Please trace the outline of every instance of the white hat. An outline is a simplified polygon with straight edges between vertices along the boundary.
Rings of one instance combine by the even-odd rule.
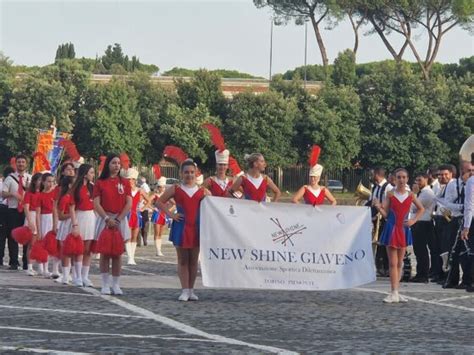
[[[167,181],[166,177],[163,176],[159,178],[157,182],[157,185],[162,187],[165,186],[166,186],[166,181]]]
[[[200,186],[201,185],[202,185],[204,181],[204,177],[202,174],[196,177],[196,184]]]
[[[229,150],[225,149],[221,151],[217,150],[215,152],[216,163],[219,164],[228,164],[229,162],[229,154],[230,156]]]
[[[125,175],[124,177],[128,179],[137,179],[139,174],[137,170],[134,168],[130,168],[125,171]]]
[[[320,177],[322,174],[323,170],[323,166],[319,164],[317,164],[312,167],[311,168],[309,172],[309,176],[315,176]]]

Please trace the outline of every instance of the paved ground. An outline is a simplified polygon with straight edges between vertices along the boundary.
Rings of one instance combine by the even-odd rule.
[[[165,258],[154,257],[153,246],[138,248],[137,266],[125,267],[122,283],[125,294],[121,297],[101,296],[97,290],[57,285],[50,280],[27,276],[22,272],[0,270],[0,352],[5,353],[13,352],[80,353],[115,352],[126,353],[253,353],[257,354],[283,352],[310,353],[327,351],[348,352],[429,352],[436,351],[474,353],[474,295],[458,290],[443,290],[437,285],[403,284],[403,292],[411,301],[407,304],[384,305],[382,300],[389,286],[386,278],[365,287],[351,290],[330,292],[300,292],[200,289],[198,293],[201,300],[197,302],[179,303],[176,299],[179,294],[174,252],[172,245],[165,245]],[[99,285],[97,263],[96,259],[92,272],[92,281]]]

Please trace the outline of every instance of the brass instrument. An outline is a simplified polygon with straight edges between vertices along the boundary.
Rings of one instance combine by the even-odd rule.
[[[451,210],[445,207],[440,207],[440,211],[443,216],[447,222],[451,222],[452,218],[452,214]]]
[[[356,206],[362,205],[364,201],[368,201],[370,197],[371,193],[372,192],[361,183],[360,181],[355,191],[354,196],[357,197],[356,202]]]
[[[474,134],[473,134],[464,142],[459,152],[459,156],[461,160],[466,161],[471,161],[471,155],[474,151]]]

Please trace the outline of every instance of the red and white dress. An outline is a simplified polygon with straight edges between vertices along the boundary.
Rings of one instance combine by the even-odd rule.
[[[53,224],[53,211],[54,201],[56,194],[56,190],[53,190],[49,192],[40,192],[39,202],[40,214],[41,238],[42,238],[50,231],[52,230]]]
[[[100,203],[109,218],[116,218],[124,208],[126,204],[127,197],[131,197],[131,188],[129,180],[119,177],[110,178],[110,177],[106,179],[98,179],[94,185],[93,198],[100,197]],[[126,216],[122,220],[119,227],[122,237],[125,241],[129,240],[131,236],[131,232],[128,221],[128,217]],[[105,218],[98,217],[95,232],[95,240],[97,240],[103,229],[106,227]]]
[[[152,215],[151,220],[153,224],[164,225],[167,223],[167,217],[165,212],[155,207]],[[159,195],[155,195],[155,196],[153,199],[152,203],[154,206],[157,200],[158,200],[160,196]]]
[[[266,200],[267,180],[267,176],[261,175],[257,178],[252,177],[247,174],[242,175],[242,185],[244,197],[245,199],[259,202],[263,202]]]
[[[73,201],[75,204],[75,211],[80,235],[84,241],[90,240],[94,240],[95,233],[96,219],[96,215],[94,211],[94,205],[92,195],[86,185],[83,185],[80,190],[79,195],[79,201]]]
[[[323,186],[315,190],[309,186],[305,186],[305,191],[303,197],[305,204],[309,204],[314,206],[317,205],[321,205],[324,203],[326,190]]]
[[[40,192],[33,192],[27,191],[25,194],[23,201],[23,205],[29,205],[29,213],[31,217],[30,218],[33,222],[35,224],[35,228],[33,228],[33,231],[37,231],[36,224],[36,209],[41,206],[40,205],[40,196],[41,196]],[[25,218],[25,222],[24,224],[25,226],[29,226],[28,218]]]
[[[213,196],[221,197],[225,197],[226,196],[226,192],[230,189],[233,183],[232,179],[227,178],[227,176],[224,181],[220,179],[215,176],[209,178],[209,190]]]
[[[59,198],[58,205],[58,210],[64,214],[69,216],[67,219],[59,221],[58,230],[56,237],[56,239],[60,241],[64,241],[69,233],[71,232],[71,219],[69,215],[70,211],[70,207],[73,203],[72,202],[72,196],[68,193]]]
[[[200,204],[205,195],[204,193],[204,189],[195,186],[191,188],[183,185],[178,185],[175,189],[174,199],[176,203],[176,211],[184,216],[180,221],[173,221],[170,233],[169,239],[176,247],[187,248],[194,248],[199,247],[199,218]]]
[[[131,192],[132,198],[132,205],[129,216],[129,226],[132,230],[133,229],[141,228],[141,223],[142,217],[140,212],[139,207],[141,196],[140,190],[138,189],[136,190]]]

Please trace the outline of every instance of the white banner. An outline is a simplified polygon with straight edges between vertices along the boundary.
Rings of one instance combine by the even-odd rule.
[[[301,290],[328,290],[350,288],[371,282],[376,280],[371,243],[371,220],[369,208],[348,206],[322,206],[318,207],[278,203],[258,203],[253,201],[216,197],[206,197],[201,204],[200,232],[201,266],[204,285],[208,287]]]

